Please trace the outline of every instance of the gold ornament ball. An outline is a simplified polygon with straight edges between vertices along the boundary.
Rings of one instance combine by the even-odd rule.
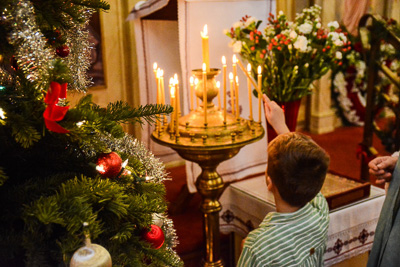
[[[70,263],[70,267],[112,267],[112,262],[110,253],[103,247],[97,244],[89,244],[82,247],[77,250],[73,255]]]

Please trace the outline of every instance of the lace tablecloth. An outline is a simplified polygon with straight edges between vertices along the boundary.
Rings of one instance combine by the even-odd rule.
[[[375,186],[371,186],[371,192],[369,197],[331,211],[330,214],[330,222],[328,232],[328,237],[327,250],[324,257],[324,266],[330,266],[334,264],[363,253],[371,249],[376,226],[385,196],[385,191]],[[245,237],[247,233],[259,225],[267,213],[275,210],[275,207],[273,195],[267,190],[265,182],[265,176],[261,175],[256,177],[233,183],[225,190],[220,199],[222,206],[222,210],[220,213],[220,228],[221,232],[226,233],[234,232],[240,236]]]

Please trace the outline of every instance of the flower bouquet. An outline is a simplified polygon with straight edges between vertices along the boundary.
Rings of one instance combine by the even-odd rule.
[[[295,101],[312,92],[311,84],[329,71],[333,64],[341,64],[342,52],[348,50],[350,45],[345,33],[341,32],[339,25],[336,21],[328,24],[326,29],[322,27],[320,15],[322,8],[316,5],[305,9],[301,13],[297,14],[294,22],[290,22],[281,10],[276,18],[272,13],[268,18],[268,22],[263,32],[258,29],[262,22],[252,17],[245,16],[225,33],[232,39],[232,46],[235,53],[239,53],[242,58],[252,65],[252,75],[257,78],[257,69],[260,65],[262,69],[262,91],[271,99],[279,103]]]

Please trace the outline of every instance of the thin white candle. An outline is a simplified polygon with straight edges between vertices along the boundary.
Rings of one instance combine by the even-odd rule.
[[[194,92],[193,94],[194,87],[193,89],[194,85],[194,79],[192,75],[190,78],[190,110],[191,112],[194,108],[193,96]]]
[[[237,75],[235,78],[235,86],[236,92],[235,90],[236,104],[236,117],[238,120],[240,115],[239,102],[239,80]]]
[[[169,81],[170,95],[171,106],[173,107],[173,112],[171,114],[170,130],[172,134],[174,131],[174,127],[175,109],[175,88],[173,84],[174,84],[174,79],[171,77]]]
[[[251,81],[249,76],[250,76],[251,72],[251,66],[249,63],[247,66],[247,73],[250,75],[247,77],[247,82],[249,98],[250,115],[249,118],[251,122],[253,119],[252,102],[252,98],[251,85]]]
[[[202,45],[202,51],[203,61],[206,65],[206,71],[208,72],[210,71],[209,62],[209,41],[207,24],[203,26],[203,31],[201,31]]]
[[[161,104],[161,99],[160,82],[160,77],[161,71],[158,67],[156,74],[157,90],[157,94],[156,99],[157,97],[156,103],[157,105]],[[159,132],[161,129],[161,124],[160,120],[161,116],[158,114],[156,117],[156,128]]]
[[[216,82],[216,86],[218,89],[218,108],[220,111],[221,107],[221,103],[220,90],[220,81],[218,81]]]
[[[233,75],[234,83],[233,81],[233,86],[235,94],[235,99],[234,97],[236,107],[238,106],[237,101],[238,103],[238,91],[237,86],[235,81],[237,76],[237,68],[236,63],[237,65],[237,60],[236,55],[233,55],[232,59]],[[240,111],[236,108],[235,107],[235,112],[237,113]]]
[[[231,104],[232,114],[236,113],[235,112],[234,96],[233,81],[233,74],[231,71],[229,74],[230,88]]]
[[[194,86],[196,89],[199,83],[199,79],[197,78],[195,78],[194,82]],[[199,106],[199,96],[198,98],[196,94],[195,93],[196,101],[196,108],[200,107]]]
[[[225,56],[222,57],[223,71],[223,93],[224,101],[223,99],[224,105],[224,122],[226,125],[226,112],[227,108],[226,107],[227,103],[226,98],[226,86],[227,88],[226,79],[226,70],[227,72],[226,60]]]
[[[203,63],[202,69],[203,87],[203,100],[204,118],[204,122],[205,128],[207,125],[207,86],[206,63]]]
[[[257,75],[258,79],[258,97],[259,113],[259,121],[261,124],[261,100],[262,96],[260,92],[261,92],[262,81],[261,66],[258,66],[258,77]]]
[[[175,120],[176,126],[175,136],[179,136],[179,125],[180,109],[180,98],[179,85],[179,81],[176,73],[174,76],[174,80],[176,99],[176,104],[175,104],[177,113],[176,111],[175,117],[176,121]]]

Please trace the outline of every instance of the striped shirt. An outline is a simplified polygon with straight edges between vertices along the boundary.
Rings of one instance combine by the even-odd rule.
[[[276,267],[291,266],[299,267],[314,266],[323,266],[323,257],[326,247],[327,234],[329,222],[329,212],[327,202],[320,192],[313,200],[300,209],[292,213],[286,213],[272,212],[268,213],[258,228],[249,233],[245,241],[237,266],[251,267],[264,266]]]

